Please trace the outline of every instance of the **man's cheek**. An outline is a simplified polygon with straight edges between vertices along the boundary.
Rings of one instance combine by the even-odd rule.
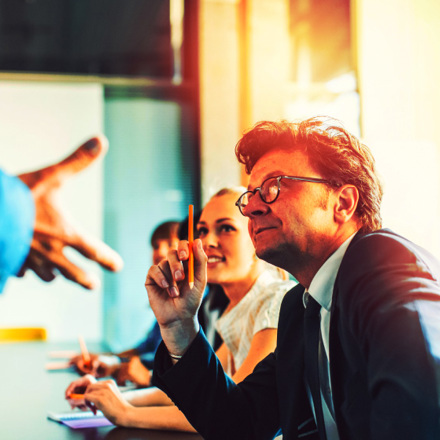
[[[255,239],[253,232],[253,230],[252,226],[251,221],[249,221],[248,226],[249,235],[254,246],[255,248],[256,244]]]

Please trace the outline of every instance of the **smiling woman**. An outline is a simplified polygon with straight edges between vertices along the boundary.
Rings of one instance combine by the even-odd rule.
[[[242,187],[223,188],[213,196],[204,208],[197,226],[198,234],[208,259],[207,268],[208,282],[221,285],[230,302],[222,317],[217,322],[217,330],[225,343],[216,352],[227,373],[237,382],[243,380],[252,370],[260,358],[256,353],[263,351],[268,354],[275,346],[270,340],[276,337],[276,330],[280,305],[284,294],[293,284],[282,280],[283,274],[274,267],[264,262],[258,258],[248,232],[248,220],[240,214],[234,203],[246,189]]]
[[[244,190],[240,188],[229,188],[221,190],[212,197],[203,210],[197,225],[197,234],[202,241],[205,252],[208,258],[208,282],[219,284],[229,292],[230,304],[229,308],[233,307],[255,281],[257,274],[262,271],[263,262],[255,258],[255,251],[248,233],[248,220],[240,215],[234,203],[237,198]],[[241,293],[235,298],[237,289]],[[230,292],[231,288],[235,291]]]
[[[239,382],[249,375],[260,361],[275,349],[279,310],[285,293],[296,284],[291,281],[284,281],[282,272],[257,258],[248,230],[248,219],[242,216],[234,203],[245,188],[224,188],[215,194],[204,207],[197,225],[197,231],[207,257],[206,267],[208,283],[219,284],[231,302],[217,323],[217,330],[224,341],[216,353],[224,368],[235,382]],[[86,376],[70,384],[65,394],[74,393],[78,387],[87,386],[86,397],[114,423],[122,426],[155,429],[195,431],[185,417],[162,391],[155,389],[138,390],[121,394],[113,381],[96,382],[94,378]],[[169,273],[168,262],[161,262],[159,266],[153,266],[148,275],[158,267],[165,273]]]

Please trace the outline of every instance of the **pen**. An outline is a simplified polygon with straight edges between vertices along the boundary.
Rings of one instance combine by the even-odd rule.
[[[85,367],[90,368],[91,366],[91,359],[84,340],[81,335],[80,337],[79,335],[79,341],[82,357],[83,362]]]
[[[189,249],[188,272],[188,280],[190,289],[194,288],[194,259],[193,251],[194,229],[194,224],[193,226],[194,215],[193,210],[194,206],[189,204],[188,238],[189,244]]]

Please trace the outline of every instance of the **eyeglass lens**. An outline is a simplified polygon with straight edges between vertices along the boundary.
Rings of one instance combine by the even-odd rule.
[[[262,185],[259,191],[262,199],[266,203],[270,203],[274,201],[278,195],[279,189],[278,178],[272,178],[265,181]],[[245,208],[248,204],[250,200],[256,193],[250,191],[245,193],[244,193],[240,199],[238,204],[240,209]]]
[[[278,178],[271,178],[265,181],[264,181],[261,187],[261,196],[264,202],[269,203],[273,202],[276,198],[278,194],[279,190],[279,182]]]

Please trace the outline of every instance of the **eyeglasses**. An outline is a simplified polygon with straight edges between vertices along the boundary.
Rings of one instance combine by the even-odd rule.
[[[315,178],[311,178],[292,176],[288,176],[280,175],[282,176],[271,177],[267,179],[258,187],[251,191],[247,191],[241,195],[235,204],[239,209],[242,215],[245,215],[243,211],[247,206],[252,197],[258,192],[263,202],[267,204],[270,204],[276,201],[279,195],[281,187],[281,179],[287,179],[297,181],[302,181],[306,182],[319,183],[330,185],[336,187],[341,186],[338,184],[325,179]]]

